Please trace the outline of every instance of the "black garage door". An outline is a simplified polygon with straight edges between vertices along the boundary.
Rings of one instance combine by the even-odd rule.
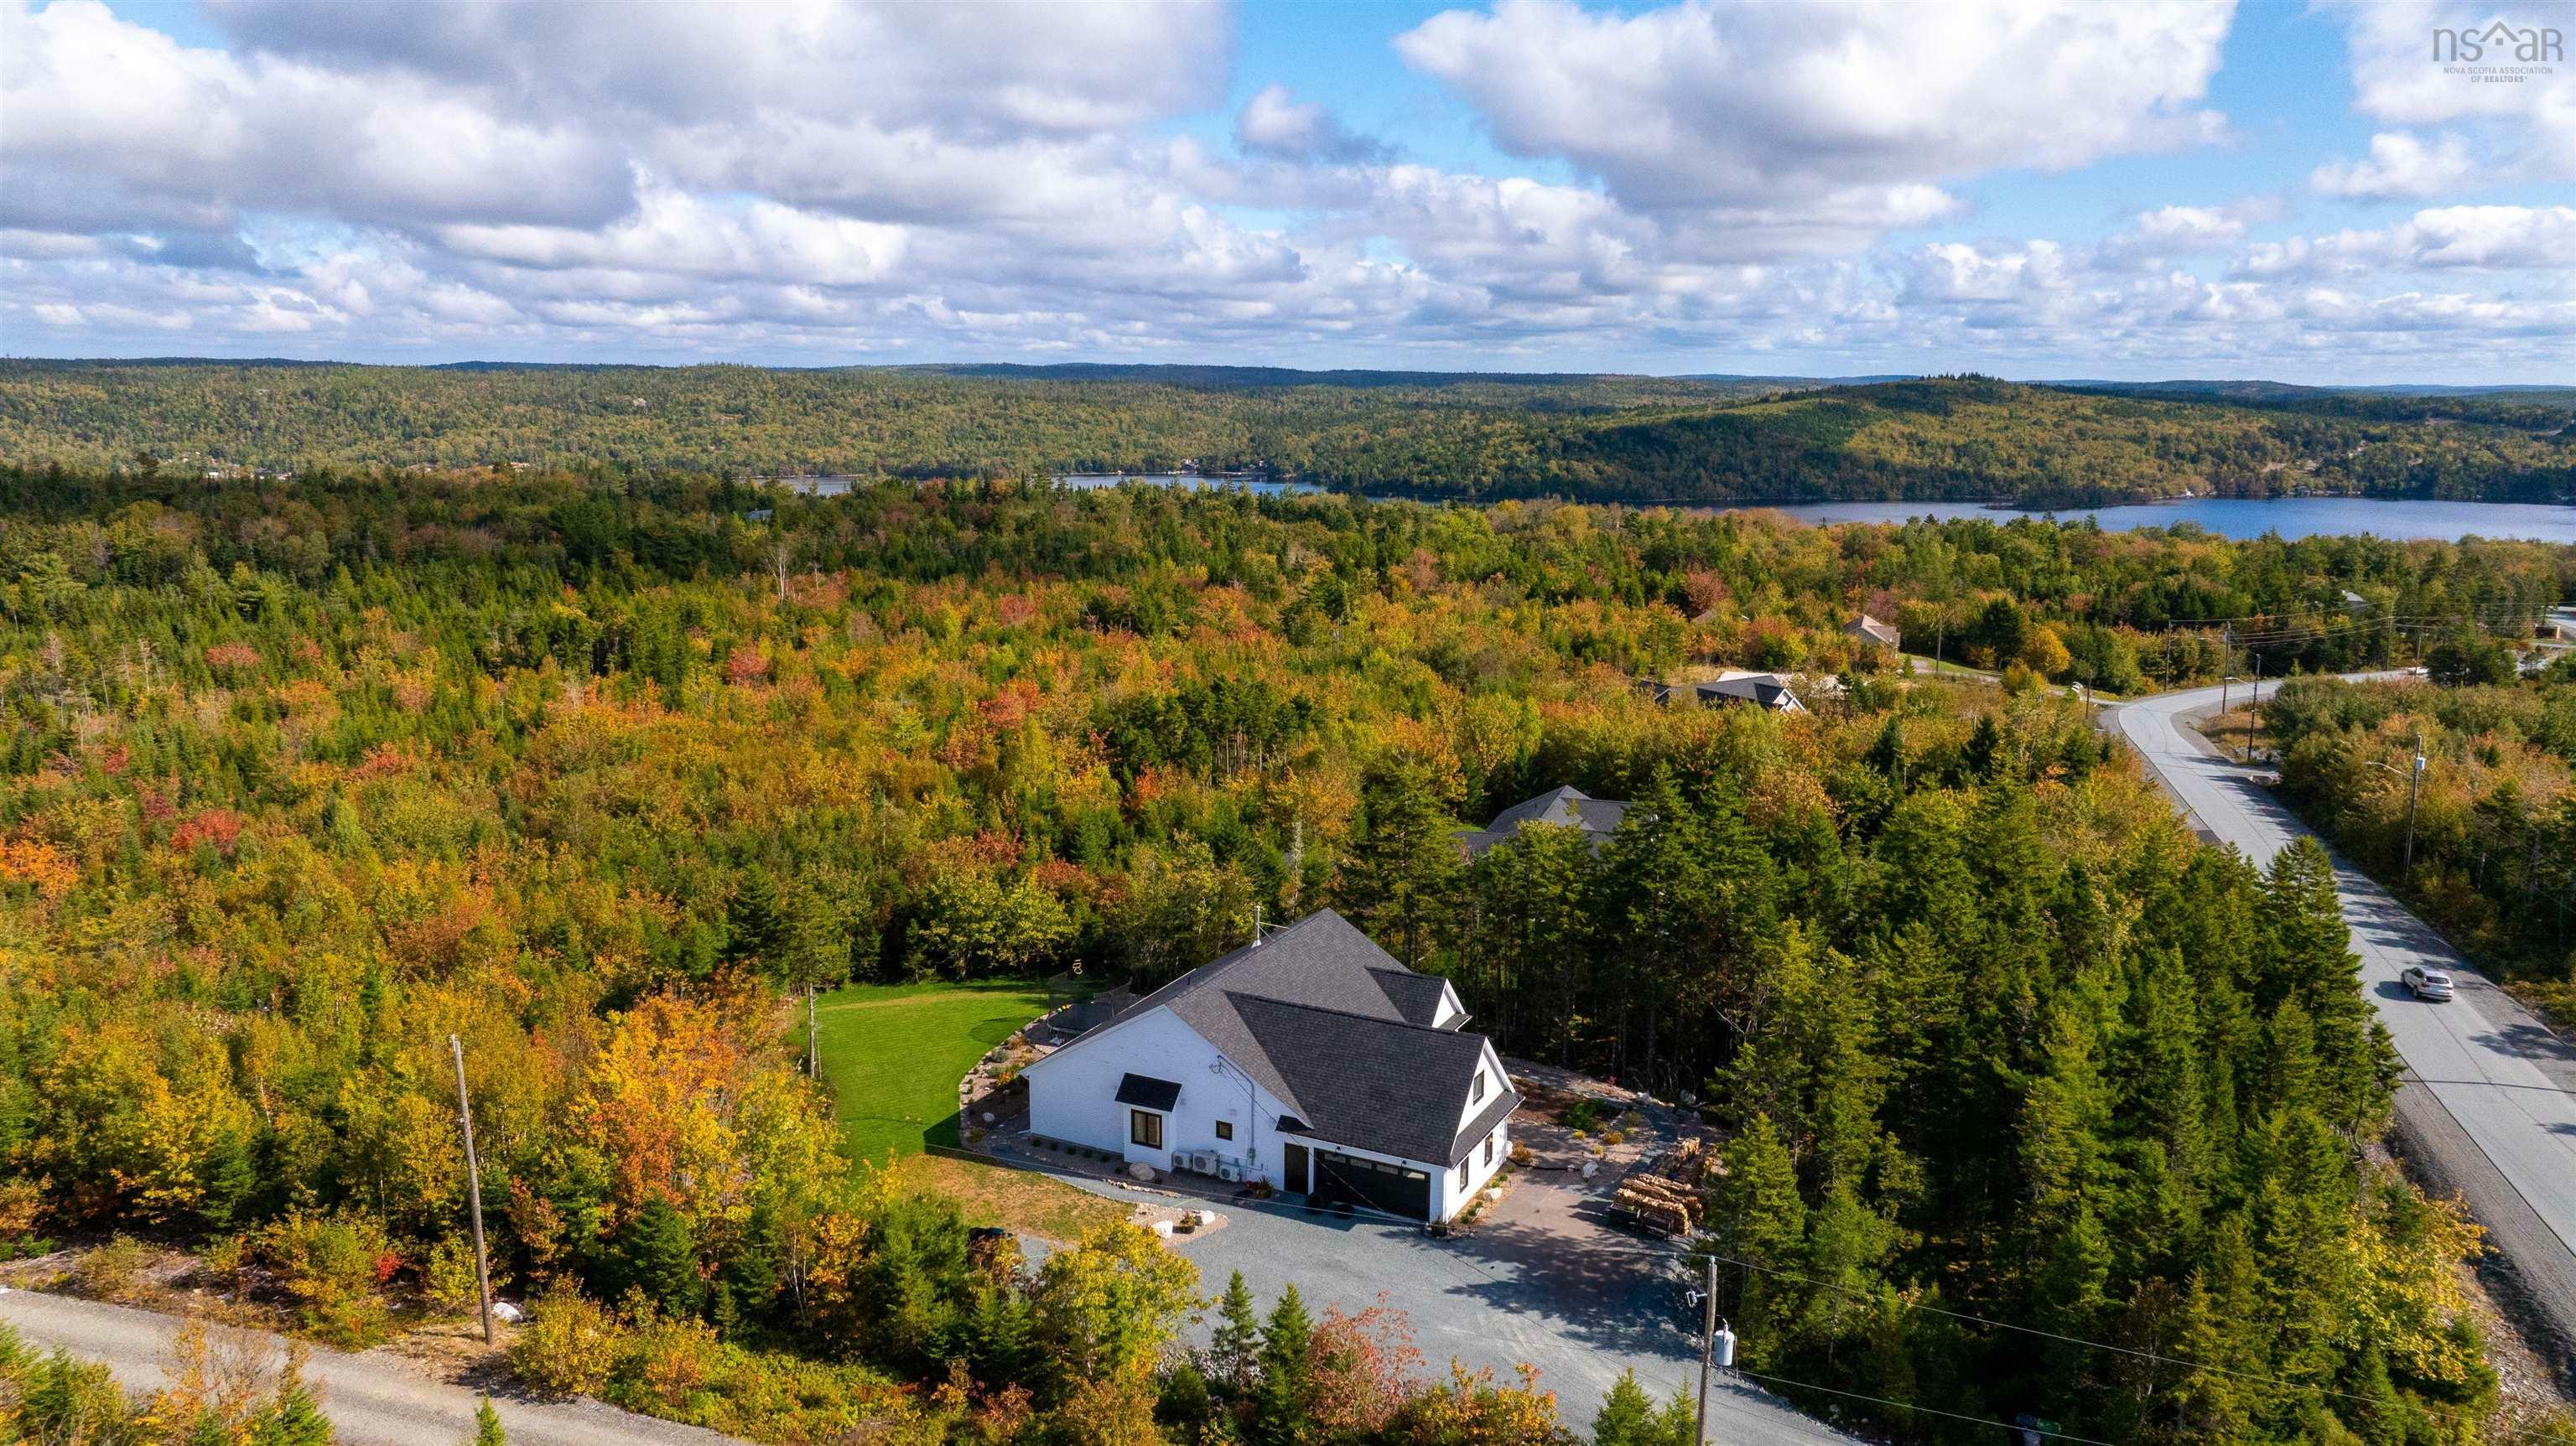
[[[1431,1212],[1431,1180],[1423,1171],[1318,1149],[1313,1152],[1314,1187],[1311,1199],[1318,1204],[1350,1203],[1417,1220],[1427,1220]]]

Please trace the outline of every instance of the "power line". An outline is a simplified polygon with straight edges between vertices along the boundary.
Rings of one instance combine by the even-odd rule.
[[[2016,1425],[1991,1418],[1970,1415],[1917,1405],[1863,1393],[1816,1385],[1739,1368],[1735,1373],[1752,1378],[1789,1386],[1868,1401],[1910,1411],[2030,1433],[2089,1446],[2118,1446],[2113,1443],[2037,1426]]]
[[[1904,1309],[1924,1311],[1968,1322],[2234,1378],[2309,1391],[2377,1407],[2386,1403],[2322,1385],[2227,1368],[2164,1354],[1986,1318],[1917,1301],[1885,1298],[1845,1286],[1757,1263],[1711,1252],[1710,1258],[1874,1302],[1883,1300]],[[2423,1403],[2417,1408],[2432,1414],[2470,1415],[2452,1408]]]

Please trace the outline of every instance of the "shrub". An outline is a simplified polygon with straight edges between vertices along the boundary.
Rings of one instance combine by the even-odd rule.
[[[452,1314],[478,1311],[480,1303],[474,1255],[470,1241],[448,1236],[432,1244],[423,1263],[421,1280],[424,1296],[435,1309]]]
[[[534,1301],[507,1352],[512,1370],[535,1391],[554,1396],[595,1395],[606,1387],[618,1356],[618,1330],[610,1311],[560,1282]]]
[[[0,1426],[10,1426],[34,1442],[125,1443],[141,1437],[135,1409],[104,1364],[80,1362],[59,1351],[43,1356],[23,1347],[7,1326],[0,1326]]]
[[[399,1256],[382,1224],[364,1213],[348,1211],[325,1217],[298,1211],[263,1228],[254,1239],[250,1254],[296,1302],[303,1330],[344,1349],[362,1349],[382,1339],[390,1326],[389,1310],[377,1290],[399,1266]]]
[[[22,1254],[43,1254],[35,1230],[44,1212],[41,1186],[33,1180],[11,1179],[0,1182],[0,1261]]]
[[[124,1234],[117,1234],[107,1243],[89,1252],[78,1261],[71,1274],[74,1287],[83,1294],[104,1300],[123,1301],[133,1299],[144,1283],[144,1271],[152,1261],[152,1250]]]
[[[199,1252],[197,1269],[200,1276],[208,1282],[228,1289],[237,1285],[248,1257],[249,1243],[243,1236],[228,1236],[211,1243]]]

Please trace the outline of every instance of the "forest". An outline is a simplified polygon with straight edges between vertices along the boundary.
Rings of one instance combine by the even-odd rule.
[[[1029,480],[1056,474],[1173,469],[1257,470],[1338,490],[1439,499],[1556,498],[1691,503],[1885,499],[2007,500],[2054,507],[2183,495],[2333,494],[2530,501],[2576,498],[2576,393],[2543,391],[2433,398],[2247,387],[2225,392],[2020,385],[1972,375],[1839,386],[1791,380],[1329,372],[1203,367],[913,367],[790,371],[739,367],[371,367],[347,365],[0,361],[0,459],[85,469],[162,464],[197,476],[335,467],[676,468],[737,474]]]
[[[2390,886],[2470,958],[2563,1028],[2576,1027],[2576,754],[2576,659],[2565,656],[2540,672],[2520,676],[2512,656],[2487,640],[2465,635],[2435,644],[2423,683],[2300,680],[2287,685],[2265,706],[2264,726],[2280,752],[2284,785],[2334,845]],[[2428,764],[2411,800],[2408,775],[2419,747]]]
[[[894,483],[813,499],[688,473],[331,470],[231,481],[128,465],[0,470],[0,1252],[119,1233],[191,1249],[208,1278],[278,1301],[315,1340],[361,1346],[472,1300],[447,1036],[464,1042],[497,1272],[536,1303],[511,1355],[522,1381],[786,1444],[876,1436],[988,1446],[1562,1446],[1681,1446],[1672,1413],[1627,1391],[1594,1423],[1560,1421],[1542,1382],[1449,1373],[1408,1353],[1397,1321],[1221,1292],[1141,1230],[1103,1229],[1032,1266],[969,1235],[957,1205],[845,1158],[791,1038],[790,998],[810,982],[1090,972],[1148,982],[1230,948],[1248,919],[1339,906],[1399,956],[1450,976],[1504,1048],[1694,1097],[1730,1142],[1703,1249],[1726,1258],[1746,1369],[1820,1410],[1835,1390],[2142,1442],[2479,1442],[2498,1387],[2459,1284],[2476,1228],[2404,1182],[2377,1147],[2395,1080],[2315,849],[2261,873],[2198,842],[2051,678],[2133,688],[2226,668],[2219,620],[2314,629],[2282,656],[2329,668],[2381,660],[2405,635],[2353,622],[2347,589],[2399,615],[2481,620],[2576,594],[2576,548],[2105,532],[2028,520],[1807,528],[1776,515],[1513,503],[1485,510],[1132,487],[1080,493],[1001,481]],[[1644,804],[1599,853],[1539,831],[1465,864],[1450,834],[1559,783]],[[1796,671],[1817,705],[1804,715],[1655,704],[1637,684],[1724,664]],[[1996,683],[1913,680],[1842,629],[1864,607],[1978,667]],[[1992,1439],[1944,1416],[1861,1406],[1869,1429],[1909,1443]],[[72,1399],[78,1370],[0,1348],[0,1375]],[[1204,1310],[1216,1345],[1181,1350],[1180,1323]],[[2011,1320],[2067,1338],[2040,1344],[1963,1319]]]

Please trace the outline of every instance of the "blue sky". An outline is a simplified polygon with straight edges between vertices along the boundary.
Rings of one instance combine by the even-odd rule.
[[[604,3],[0,0],[0,349],[14,355],[280,355],[372,361],[531,360],[779,363],[1110,360],[1469,369],[1833,374],[1972,369],[2017,376],[2269,376],[2302,382],[2576,380],[2576,71],[2562,59],[2504,78],[2435,64],[2432,30],[2493,24],[2576,35],[2576,5],[2427,0],[2232,5],[2226,0],[1978,0],[1916,4],[1249,3]]]

